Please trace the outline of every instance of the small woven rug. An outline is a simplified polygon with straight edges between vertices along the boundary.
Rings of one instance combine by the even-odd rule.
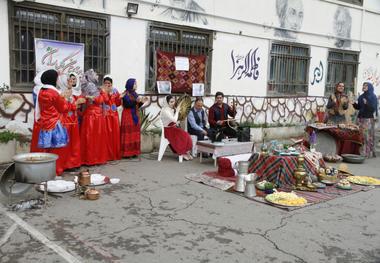
[[[216,171],[208,171],[198,174],[194,174],[186,175],[185,178],[194,181],[202,183],[206,185],[214,187],[227,192],[235,194],[253,201],[279,208],[284,210],[291,211],[306,207],[331,200],[337,198],[346,196],[357,193],[363,191],[368,191],[376,188],[380,188],[375,186],[365,186],[361,185],[351,184],[353,190],[347,190],[339,189],[334,186],[327,186],[323,189],[318,189],[317,192],[313,192],[293,190],[290,186],[284,186],[278,189],[278,191],[289,192],[293,191],[299,196],[305,198],[308,202],[306,206],[292,207],[274,204],[266,201],[265,198],[266,195],[264,191],[256,190],[257,196],[250,198],[245,197],[243,193],[237,192],[233,189],[235,177],[225,177],[219,176]]]

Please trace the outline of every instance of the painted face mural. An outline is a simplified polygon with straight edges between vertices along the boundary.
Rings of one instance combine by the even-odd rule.
[[[205,12],[205,8],[204,10],[195,0],[169,0],[169,3],[171,7],[167,8],[162,14],[174,20],[178,20],[186,22],[197,23],[201,23],[205,25],[209,24],[208,23],[207,19],[204,15],[190,11],[192,10],[201,12]]]
[[[335,43],[335,46],[341,48],[350,47],[351,45],[351,32],[352,18],[348,9],[344,7],[339,6],[336,11],[334,17],[334,25],[333,23],[334,34],[336,35],[337,39]],[[341,38],[345,38],[346,39],[341,39]]]
[[[276,0],[276,9],[280,24],[280,27],[284,29],[278,29],[275,31],[275,35],[285,38],[296,39],[297,37],[296,32],[286,30],[287,29],[297,31],[301,30],[304,15],[303,10],[303,4],[302,0]]]

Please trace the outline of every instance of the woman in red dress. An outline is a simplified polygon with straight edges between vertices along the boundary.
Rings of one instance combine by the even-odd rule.
[[[93,82],[82,83],[82,95],[86,97],[85,109],[83,114],[80,132],[81,144],[81,154],[82,164],[87,165],[103,164],[107,162],[108,158],[107,144],[105,140],[106,136],[106,122],[103,113],[102,105],[104,101],[104,93],[97,88]]]
[[[63,113],[68,111],[68,106],[60,91],[56,88],[58,76],[57,70],[46,70],[41,76],[41,81],[43,85],[37,92],[36,96],[35,119],[35,123],[32,137],[39,139],[32,141],[31,152],[44,152],[57,154],[58,158],[56,162],[56,175],[62,175],[65,166],[64,161],[65,149],[69,139],[66,128],[62,125],[63,117]]]
[[[108,153],[108,160],[121,160],[120,137],[120,130],[119,115],[117,109],[117,107],[121,105],[121,100],[120,95],[117,89],[112,87],[113,81],[110,75],[106,75],[103,79],[103,89],[105,96],[105,100],[103,105],[103,109],[105,114],[106,128],[107,136],[106,134]]]
[[[121,149],[122,157],[134,157],[141,154],[141,147],[140,149],[141,141],[140,122],[139,113],[139,109],[142,105],[143,102],[147,102],[148,97],[140,98],[136,92],[137,87],[137,83],[135,79],[129,79],[126,83],[126,90],[122,95],[123,109],[121,121]]]
[[[73,95],[73,87],[75,83],[73,78],[69,77],[67,80],[67,85],[65,90],[63,94],[67,102],[68,107],[68,111],[63,113],[63,123],[66,128],[68,132],[69,140],[67,147],[64,148],[65,153],[64,156],[64,169],[69,169],[79,167],[81,166],[81,160],[80,139],[78,119],[77,112],[78,105],[85,103],[85,99]]]
[[[40,131],[39,125],[38,123],[35,115],[36,111],[34,111],[34,116],[33,131],[32,135],[31,142],[30,152],[39,152],[38,144],[39,129]],[[35,76],[34,81],[35,85],[32,93],[33,97],[34,109],[35,109],[38,102],[37,99],[37,95],[42,87],[43,87],[43,85],[41,81],[41,76],[43,72],[41,71]],[[38,132],[34,132],[34,131],[38,131]]]
[[[164,131],[165,137],[169,142],[172,150],[179,155],[182,155],[185,160],[189,160],[193,159],[189,151],[192,149],[192,140],[189,134],[185,131],[177,127],[178,117],[180,104],[176,110],[175,105],[175,100],[173,96],[169,95],[166,98],[168,106],[163,107],[160,114],[161,119],[164,126]]]

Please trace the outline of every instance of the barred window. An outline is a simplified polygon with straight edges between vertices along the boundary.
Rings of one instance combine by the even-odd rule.
[[[335,91],[335,84],[339,82],[344,82],[346,92],[353,92],[355,95],[355,85],[357,74],[358,69],[358,65],[359,53],[355,52],[337,51],[334,50],[330,51],[329,50],[328,59],[327,78],[325,90],[325,95],[327,96]]]
[[[35,59],[34,38],[39,38],[79,43],[85,43],[84,70],[92,68],[101,76],[109,71],[109,39],[108,18],[97,14],[73,12],[73,10],[65,9],[43,5],[24,3],[20,4],[10,3],[10,45],[11,67],[11,79],[12,89],[18,91],[27,92],[31,91],[35,74]]]
[[[157,25],[153,24],[149,26],[148,51],[149,54],[148,59],[148,72],[147,91],[154,91],[156,87],[156,68],[155,59],[157,50],[168,52],[172,52],[183,55],[205,55],[207,58],[205,92],[210,92],[211,55],[212,47],[212,32],[194,29],[195,28],[180,27],[172,25]]]
[[[270,67],[270,74],[268,84],[268,96],[298,95],[300,96],[307,95],[308,87],[308,73],[310,56],[309,58],[309,48],[297,45],[280,43],[273,43],[271,48]]]
[[[340,1],[352,4],[363,6],[363,0],[340,0]]]

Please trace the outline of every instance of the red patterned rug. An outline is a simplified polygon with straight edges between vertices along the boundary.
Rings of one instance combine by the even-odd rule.
[[[175,57],[180,55],[175,53],[169,52],[158,51],[156,52],[157,60],[157,81],[171,81],[172,87],[172,93],[192,93],[192,83],[205,83],[206,55],[181,55],[189,58],[189,71],[177,71],[175,65]]]
[[[337,198],[342,197],[353,194],[363,191],[368,191],[376,188],[380,188],[375,186],[366,186],[351,184],[353,190],[347,190],[339,189],[334,186],[328,186],[324,189],[320,189],[316,192],[301,191],[295,190],[294,191],[298,196],[303,197],[308,201],[308,205],[297,207],[291,207],[279,205],[267,202],[265,199],[266,194],[262,191],[256,189],[257,196],[248,199],[257,202],[272,206],[289,211],[291,211],[331,200]],[[232,182],[235,181],[235,177],[223,177],[219,175],[217,171],[206,171],[200,175],[214,178],[228,182]],[[237,192],[232,187],[225,191],[244,197],[245,197],[243,193]],[[280,191],[287,192],[293,191],[289,186],[285,186],[276,190]]]

